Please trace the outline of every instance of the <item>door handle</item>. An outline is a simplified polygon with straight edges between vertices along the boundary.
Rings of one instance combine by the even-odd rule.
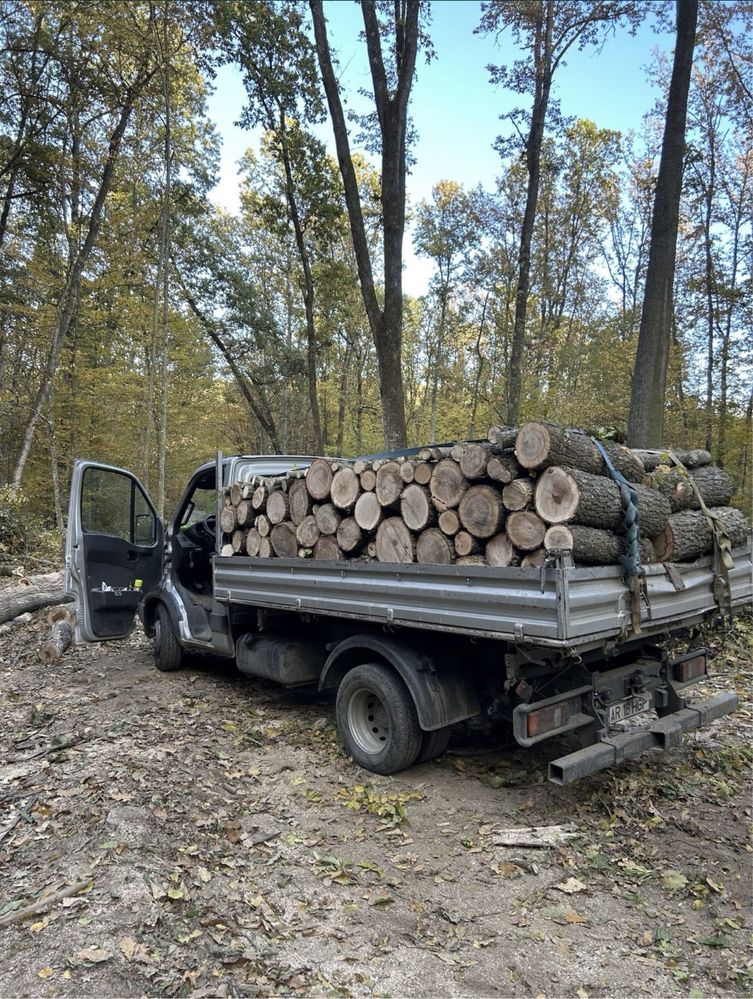
[[[132,562],[136,561],[138,558],[138,553],[134,550],[127,550],[127,561]]]

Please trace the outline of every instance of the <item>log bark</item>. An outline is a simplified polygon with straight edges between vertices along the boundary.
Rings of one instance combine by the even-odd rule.
[[[267,500],[266,509],[266,514],[269,520],[272,525],[278,525],[289,519],[290,515],[289,499],[287,493],[280,490],[276,490],[271,492]]]
[[[549,551],[567,551],[573,549],[573,535],[571,529],[562,523],[548,527],[544,537],[544,548]]]
[[[432,498],[440,504],[443,509],[450,509],[458,506],[468,487],[468,483],[458,464],[451,459],[443,459],[434,466],[429,484]]]
[[[487,477],[502,484],[506,484],[520,476],[523,471],[513,452],[508,452],[490,457],[487,466]]]
[[[288,494],[291,521],[298,527],[311,512],[312,500],[304,479],[299,479],[291,484]]]
[[[502,499],[505,509],[512,511],[517,511],[525,509],[531,502],[533,496],[534,484],[530,478],[517,478],[503,487],[502,494]]]
[[[455,536],[460,529],[460,521],[456,510],[445,510],[440,513],[438,519],[438,525],[441,531],[450,537]]]
[[[376,529],[384,514],[384,509],[379,502],[374,492],[364,492],[359,497],[356,503],[354,511],[354,517],[359,526],[366,531],[372,531]]]
[[[296,537],[298,544],[306,548],[313,548],[320,536],[321,532],[317,524],[315,516],[307,515],[296,528]]]
[[[413,483],[405,486],[400,501],[400,509],[401,515],[407,527],[413,531],[422,531],[427,528],[433,527],[437,519],[437,512],[432,503],[430,491],[427,487]]]
[[[416,561],[423,564],[451,564],[455,556],[455,551],[452,543],[438,528],[431,528],[420,532],[416,542]]]
[[[506,533],[502,532],[497,534],[487,542],[485,552],[487,563],[492,566],[505,567],[510,565],[515,555],[515,550],[513,545]]]
[[[625,552],[625,542],[620,536],[612,532],[597,528],[574,524],[569,529],[572,541],[571,547],[573,560],[578,564],[593,565],[606,565],[619,563],[619,556]],[[641,561],[647,564],[656,562],[654,547],[648,539],[640,538]]]
[[[516,429],[504,426],[493,426],[489,428],[487,437],[490,442],[503,448],[514,447],[518,432]]]
[[[728,506],[735,490],[734,482],[724,470],[713,465],[706,465],[690,470],[688,475],[682,470],[675,468],[658,468],[648,475],[647,482],[667,497],[673,513],[686,509],[700,509],[700,505],[691,481],[699,492],[707,507],[723,507]]]
[[[424,462],[420,462],[415,466],[414,473],[414,481],[421,485],[428,485],[431,481],[433,469],[431,464]]]
[[[366,539],[364,532],[353,516],[343,519],[338,527],[336,536],[338,545],[344,554],[351,555],[360,551]]]
[[[455,536],[454,541],[455,551],[458,556],[463,557],[474,555],[481,551],[481,546],[477,538],[464,530],[460,530]]]
[[[478,538],[487,539],[498,533],[504,521],[504,508],[499,490],[492,486],[482,484],[473,486],[466,491],[461,500],[458,509],[459,520],[467,532]]]
[[[707,450],[699,449],[670,449],[688,469],[701,467],[712,464],[712,456]],[[633,449],[633,453],[641,460],[646,471],[651,471],[661,465],[672,465],[668,450],[649,450]]]
[[[324,504],[318,508],[315,514],[316,523],[322,535],[331,536],[335,535],[341,520],[341,515],[332,504]]]
[[[333,504],[342,511],[352,511],[360,491],[360,483],[359,478],[350,466],[345,466],[334,475],[331,485],[330,493]]]
[[[40,649],[40,657],[43,663],[48,663],[60,659],[71,645],[72,637],[72,623],[70,619],[61,619],[54,623],[47,641]]]
[[[507,518],[505,526],[506,532],[512,543],[515,547],[524,551],[531,551],[540,547],[543,543],[546,527],[542,520],[535,513],[527,511],[518,511],[510,514]]]
[[[342,553],[338,545],[335,537],[331,535],[322,535],[317,541],[314,547],[313,556],[316,559],[326,561],[337,561],[342,559]]]
[[[376,537],[376,550],[377,558],[380,562],[395,563],[411,563],[415,561],[415,542],[408,528],[400,517],[390,517],[380,523]]]
[[[237,517],[235,508],[231,506],[223,506],[223,507],[220,513],[220,527],[223,533],[230,535],[234,532],[237,527]]]
[[[272,548],[278,557],[291,558],[296,558],[298,551],[298,543],[296,538],[295,529],[290,522],[276,524],[272,527],[270,535],[270,540]]]
[[[386,508],[394,506],[400,498],[404,485],[400,472],[400,467],[397,462],[387,461],[380,466],[376,474],[376,484],[375,489],[376,495],[381,505]]]
[[[313,499],[319,502],[326,501],[329,497],[333,474],[330,462],[324,459],[316,458],[307,469],[305,482],[309,493]]]
[[[691,561],[713,550],[713,534],[705,516],[701,511],[687,510],[671,514],[663,531],[652,539],[655,548],[657,560],[661,562],[678,561]],[[726,533],[735,547],[746,543],[750,530],[750,525],[745,515],[734,507],[711,507],[711,512],[718,516]]]
[[[593,441],[583,433],[564,429],[534,420],[524,425],[518,433],[515,446],[516,457],[523,467],[530,470],[539,470],[552,466],[565,466],[580,469],[595,475],[608,475],[608,470],[603,458]],[[605,444],[605,449],[615,467],[631,482],[642,482],[645,475],[643,464],[631,450],[621,445]]]
[[[593,475],[574,468],[569,471],[555,467],[547,469],[540,475],[535,489],[534,504],[537,513],[550,524],[571,521],[620,533],[624,522],[620,489],[615,482],[603,476]],[[639,509],[641,533],[653,537],[662,531],[671,512],[669,501],[658,491],[639,485],[635,485]]]
[[[255,557],[259,556],[262,538],[260,533],[257,528],[253,527],[249,529],[246,538],[246,552],[248,556]]]

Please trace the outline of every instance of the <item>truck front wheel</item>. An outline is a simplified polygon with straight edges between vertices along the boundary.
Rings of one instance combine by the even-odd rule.
[[[153,652],[157,669],[164,672],[175,671],[181,667],[183,658],[183,651],[180,645],[167,609],[161,603],[157,609],[154,628]]]
[[[406,686],[393,670],[383,664],[365,664],[354,668],[345,675],[338,689],[336,706],[337,722],[346,750],[360,766],[374,773],[389,775],[409,767],[416,759],[422,744],[422,735],[413,701]]]

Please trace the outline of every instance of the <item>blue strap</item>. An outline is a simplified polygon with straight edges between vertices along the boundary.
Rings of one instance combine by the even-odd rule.
[[[641,563],[639,542],[640,528],[640,519],[637,492],[633,486],[615,467],[602,443],[597,439],[591,438],[603,458],[611,477],[619,487],[621,496],[623,511],[623,526],[626,542],[626,552],[618,558],[628,576],[645,576],[645,570]]]

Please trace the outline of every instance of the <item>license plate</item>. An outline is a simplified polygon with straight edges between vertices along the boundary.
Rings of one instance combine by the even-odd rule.
[[[609,725],[624,721],[651,710],[652,704],[650,695],[637,695],[626,699],[615,704],[608,706],[607,715],[607,721]]]

